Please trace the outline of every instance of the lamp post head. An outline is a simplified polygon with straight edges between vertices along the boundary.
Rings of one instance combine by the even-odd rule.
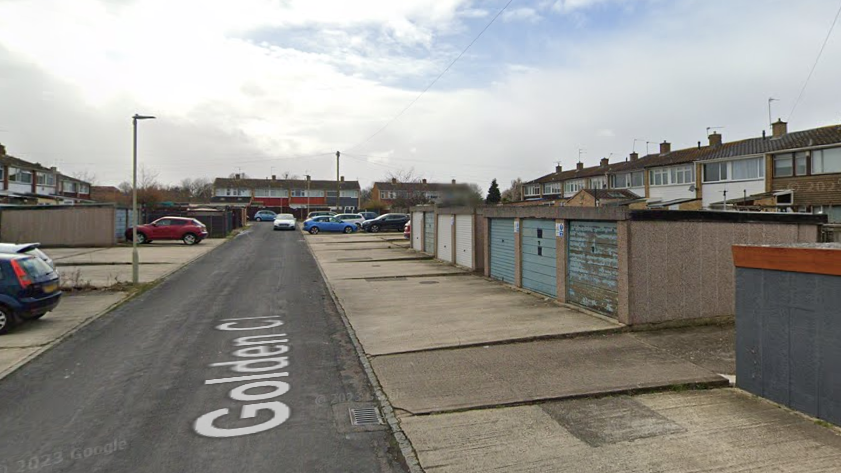
[[[139,120],[154,119],[157,117],[153,116],[148,116],[136,114],[132,117],[134,121],[135,120]]]

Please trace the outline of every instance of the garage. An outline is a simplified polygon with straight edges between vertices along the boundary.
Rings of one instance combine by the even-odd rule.
[[[556,240],[554,232],[555,223],[553,220],[525,219],[522,225],[521,235],[522,241],[522,287],[552,297],[557,297],[557,263]]]
[[[618,242],[616,222],[582,221],[572,221],[569,228],[568,249],[567,301],[612,317],[616,317],[618,305]]]
[[[436,249],[435,244],[435,220],[436,216],[434,212],[424,212],[424,251],[429,254],[434,254]]]
[[[515,284],[515,223],[515,219],[499,219],[495,218],[489,220],[490,224],[489,234],[490,258],[490,277],[512,284]]]
[[[455,246],[456,260],[456,264],[471,269],[475,269],[474,260],[474,227],[473,225],[474,219],[473,215],[457,215],[455,222],[456,241]]]
[[[423,251],[423,212],[412,212],[412,221],[411,225],[412,233],[412,248],[417,251]]]
[[[449,214],[437,215],[438,223],[436,239],[437,247],[437,258],[444,261],[453,262],[453,245],[452,245],[454,225],[454,215]]]

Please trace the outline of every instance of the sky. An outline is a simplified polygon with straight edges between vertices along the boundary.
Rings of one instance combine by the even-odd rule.
[[[725,142],[757,136],[768,127],[768,99],[773,96],[772,116],[789,122],[789,131],[841,123],[841,25],[836,26],[799,102],[800,93],[841,3],[829,0],[514,0],[452,67],[424,94],[417,98],[505,6],[508,0],[95,0],[0,0],[0,140],[12,156],[56,167],[70,175],[94,176],[98,185],[115,185],[131,178],[132,138],[131,115],[139,113],[158,117],[138,124],[138,154],[141,167],[164,183],[178,183],[182,178],[223,177],[240,172],[257,179],[287,173],[319,179],[336,179],[336,150],[341,151],[340,174],[365,186],[395,173],[438,181],[474,182],[485,190],[495,177],[504,189],[515,177],[530,180],[553,171],[557,163],[568,169],[580,160],[589,166],[608,156],[611,162],[625,160],[631,151],[653,151],[666,139],[675,150],[706,142],[707,127],[717,127]]]

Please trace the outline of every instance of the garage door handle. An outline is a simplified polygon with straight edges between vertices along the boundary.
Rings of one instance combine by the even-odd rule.
[[[594,243],[592,246],[592,253],[595,253],[596,251],[596,246]]]

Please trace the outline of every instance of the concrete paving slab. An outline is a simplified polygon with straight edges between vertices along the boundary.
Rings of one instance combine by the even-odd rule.
[[[732,389],[659,393],[627,397],[573,400],[543,404],[428,416],[401,418],[401,426],[410,439],[425,470],[429,472],[544,472],[553,471],[614,473],[749,472],[837,472],[841,463],[841,435],[770,403]]]
[[[66,258],[82,255],[104,250],[108,248],[90,248],[86,247],[84,248],[44,248],[43,251],[49,255],[56,263]]]
[[[23,363],[40,349],[34,347],[32,348],[0,348],[0,377],[10,369]]]
[[[316,254],[319,261],[323,263],[340,262],[354,262],[371,261],[394,260],[428,260],[433,258],[429,255],[398,248],[372,248],[359,252],[349,251],[346,249],[319,249]]]
[[[345,279],[382,278],[429,276],[446,274],[459,275],[468,274],[466,270],[435,260],[413,260],[406,261],[357,262],[352,265],[344,263],[323,263],[322,268],[330,281]]]
[[[413,414],[425,414],[548,400],[607,394],[691,384],[726,386],[727,380],[711,372],[645,344],[625,333],[568,339],[391,355],[373,358],[372,365],[385,391],[389,396],[395,409],[401,409]]]
[[[225,242],[225,239],[207,239],[196,245],[189,246],[179,242],[155,242],[138,247],[139,258],[141,263],[185,263],[214,249]],[[132,262],[132,248],[128,245],[64,255],[55,261],[60,266],[69,266],[75,263],[94,264],[107,264],[122,263],[127,264]],[[54,249],[47,253],[52,256]]]
[[[719,374],[735,375],[736,356],[735,351],[735,323],[718,325],[702,326],[639,332],[632,333],[635,338],[664,350],[676,356],[691,362]]]
[[[561,336],[617,329],[620,325],[582,313],[478,277],[424,277],[399,280],[331,280],[335,292],[367,354],[376,355],[461,346],[554,336]],[[376,304],[371,304],[372,294],[376,294]]]
[[[50,343],[89,319],[101,314],[125,298],[128,294],[121,292],[92,292],[75,295],[65,295],[56,309],[37,321],[23,323],[8,333],[0,337],[0,349],[39,347]]]

